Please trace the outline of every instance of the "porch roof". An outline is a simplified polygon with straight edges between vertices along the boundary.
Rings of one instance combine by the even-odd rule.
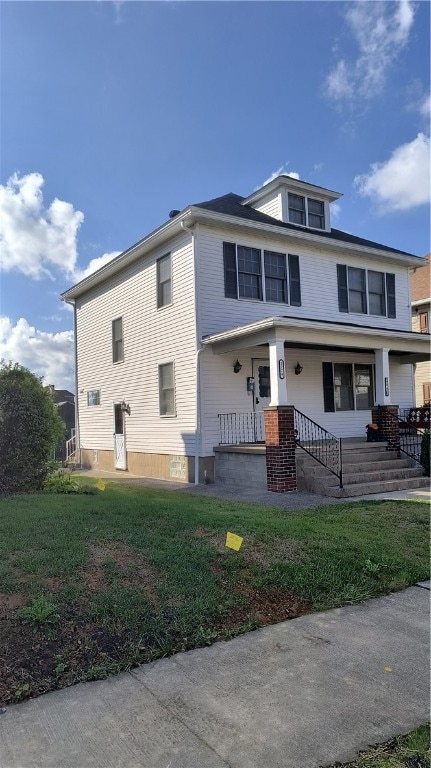
[[[203,346],[212,346],[215,353],[222,353],[270,343],[276,339],[284,339],[285,345],[330,348],[337,348],[367,351],[386,348],[402,357],[402,362],[409,363],[428,361],[431,337],[429,334],[380,328],[375,326],[366,326],[350,323],[284,316],[271,316],[254,322],[232,328],[206,336],[202,340]]]

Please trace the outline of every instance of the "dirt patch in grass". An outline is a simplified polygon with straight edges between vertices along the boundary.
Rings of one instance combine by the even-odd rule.
[[[297,560],[305,558],[305,548],[302,542],[298,540],[286,537],[263,543],[254,536],[250,535],[245,538],[240,550],[241,556],[247,561],[263,565],[268,565],[279,559],[286,560]],[[201,527],[194,530],[192,534],[194,537],[203,539],[214,547],[219,553],[226,554],[232,551],[225,546],[226,534],[219,533]]]
[[[27,599],[25,596],[18,592],[8,593],[0,592],[0,615],[6,613],[10,612],[22,607],[25,603]]]
[[[90,562],[85,570],[84,577],[88,588],[94,592],[100,592],[107,588],[113,580],[125,587],[137,587],[145,592],[153,604],[158,604],[157,588],[160,582],[160,574],[141,552],[122,542],[112,542],[109,541],[90,545]]]

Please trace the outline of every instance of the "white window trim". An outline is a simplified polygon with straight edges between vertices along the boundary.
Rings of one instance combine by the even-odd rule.
[[[124,339],[125,334],[124,333],[124,316],[123,315],[116,317],[112,320],[111,325],[111,335],[112,357],[112,365],[118,365],[123,363],[125,358]],[[121,320],[122,337],[121,337],[123,349],[122,350],[122,358],[114,361],[114,322],[117,320]]]
[[[286,288],[287,298],[290,298],[289,272],[288,257],[289,254],[281,251],[274,251],[263,248],[258,248],[254,246],[245,245],[235,242],[235,258],[237,289],[237,298],[232,300],[239,301],[248,301],[260,304],[265,303],[269,303],[273,305],[287,306],[291,306],[289,300],[285,302],[277,302],[266,298],[266,278],[264,258],[265,249],[269,252],[276,253],[284,256],[286,273]],[[239,289],[238,249],[238,246],[260,251],[260,255],[261,273],[260,272],[261,281],[262,299],[240,296]]]
[[[356,267],[352,265],[346,265],[347,269],[347,282],[348,302],[349,306],[348,310],[348,314],[360,317],[366,315],[371,317],[384,318],[388,319],[388,301],[387,297],[386,274],[388,273],[375,269],[370,269],[363,267]],[[365,272],[365,288],[366,310],[364,313],[356,312],[350,310],[350,298],[349,275],[349,269],[353,269],[360,269],[361,271]],[[369,312],[369,294],[368,273],[369,271],[379,273],[384,276],[383,284],[384,288],[385,306],[385,314],[377,314]]]
[[[97,407],[101,405],[101,389],[99,388],[95,388],[97,389],[87,390],[86,394],[87,402],[87,407]],[[88,402],[89,398],[89,394],[94,392],[98,392],[99,394],[99,402],[97,403],[91,403],[91,404]]]
[[[159,418],[166,419],[170,419],[177,418],[176,399],[176,376],[175,361],[166,361],[158,364],[158,382],[159,404]],[[160,412],[161,400],[161,381],[160,372],[160,368],[167,365],[172,365],[173,369],[173,378],[174,408],[174,412],[169,414],[163,414]]]
[[[174,302],[173,301],[173,289],[172,266],[172,252],[168,252],[156,259],[156,308],[158,312],[172,306]],[[170,262],[170,278],[169,278],[171,286],[171,299],[170,303],[161,305],[159,307],[159,262],[169,256]]]
[[[329,206],[327,201],[314,196],[292,192],[290,194],[295,194],[296,196],[303,197],[305,201],[305,224],[300,224],[290,220],[289,202],[289,193],[286,189],[284,193],[285,213],[283,220],[295,226],[311,229],[316,232],[330,231]],[[315,227],[309,224],[308,201],[311,200],[323,203],[323,207],[324,227]]]
[[[371,368],[371,374],[372,380],[371,384],[373,404],[375,401],[375,383],[376,379],[375,374],[375,365],[372,363],[358,363],[340,360],[341,361],[332,361],[333,388],[334,392],[334,413],[365,412],[372,409],[372,405],[367,408],[356,408],[355,367],[356,365],[361,366],[367,366]],[[352,386],[354,409],[336,409],[335,386],[335,380],[334,365],[344,365],[350,365],[352,368]]]

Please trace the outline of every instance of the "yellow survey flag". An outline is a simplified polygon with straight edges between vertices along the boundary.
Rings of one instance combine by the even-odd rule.
[[[106,486],[105,487],[105,482],[104,484],[103,480],[99,479],[96,484],[96,486],[100,491],[104,491]]]
[[[231,532],[227,532],[226,539],[226,547],[230,548],[238,552],[243,542],[243,538]]]

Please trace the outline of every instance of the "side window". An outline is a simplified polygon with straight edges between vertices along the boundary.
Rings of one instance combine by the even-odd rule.
[[[100,390],[90,390],[92,391],[87,391],[87,406],[95,406],[100,405]]]
[[[159,412],[161,416],[176,416],[175,405],[175,390],[174,367],[174,362],[159,365]]]
[[[112,347],[113,363],[115,363],[123,361],[124,357],[123,330],[123,324],[122,317],[112,320]]]
[[[171,254],[168,254],[157,260],[157,307],[160,308],[172,304],[172,289]]]

